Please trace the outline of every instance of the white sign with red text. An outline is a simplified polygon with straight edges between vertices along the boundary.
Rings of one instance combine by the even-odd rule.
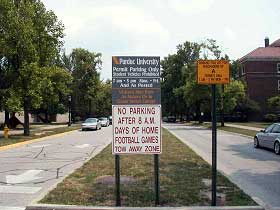
[[[114,105],[113,108],[113,117],[112,121],[113,127],[113,133],[112,154],[159,154],[162,152],[161,131],[161,105],[122,105]]]

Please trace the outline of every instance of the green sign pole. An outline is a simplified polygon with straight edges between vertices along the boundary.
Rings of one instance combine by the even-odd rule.
[[[212,111],[212,202],[212,206],[216,206],[216,190],[217,172],[217,130],[216,126],[217,122],[216,117],[216,86],[214,83],[212,86],[212,107],[211,105]]]

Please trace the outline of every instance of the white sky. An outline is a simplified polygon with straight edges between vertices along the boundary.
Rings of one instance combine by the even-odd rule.
[[[81,47],[93,52],[102,52],[103,67],[101,73],[103,79],[111,78],[111,55],[118,55],[161,56],[162,58],[170,54],[175,52],[177,45],[187,41],[192,41],[199,42],[209,38],[216,39],[224,53],[228,54],[231,59],[237,59],[248,53],[257,47],[264,45],[264,38],[268,36],[271,43],[280,37],[280,0],[42,0],[48,10],[53,10],[58,17],[65,25],[65,43],[66,53],[69,54],[73,48]]]

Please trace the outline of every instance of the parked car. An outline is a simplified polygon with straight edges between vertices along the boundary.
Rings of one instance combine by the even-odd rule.
[[[101,126],[106,127],[110,126],[109,125],[109,119],[106,117],[103,117],[99,118],[99,119],[101,123]]]
[[[109,122],[111,126],[112,123],[112,116],[107,117],[109,118]]]
[[[254,146],[255,148],[262,147],[273,149],[275,153],[279,155],[280,153],[280,123],[275,123],[271,125],[264,130],[262,130],[259,132],[258,132],[254,138]]]
[[[82,131],[87,130],[96,130],[101,129],[101,123],[99,119],[95,118],[88,118],[88,120],[87,118],[83,124],[82,122],[81,128],[82,126]]]
[[[167,122],[170,122],[175,123],[176,121],[176,117],[174,116],[168,116],[167,118]]]

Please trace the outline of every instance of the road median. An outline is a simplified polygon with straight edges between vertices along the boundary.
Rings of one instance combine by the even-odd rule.
[[[193,206],[211,206],[211,169],[210,165],[168,131],[163,128],[163,152],[160,156],[160,206],[164,207]],[[115,200],[114,157],[111,152],[111,144],[99,154],[79,169],[69,176],[45,197],[39,202],[47,204],[77,205],[96,206],[115,206]],[[149,207],[154,206],[154,190],[153,155],[121,155],[121,200],[123,206],[128,206]],[[257,204],[252,199],[220,173],[218,173],[218,205],[223,206],[253,206]]]

